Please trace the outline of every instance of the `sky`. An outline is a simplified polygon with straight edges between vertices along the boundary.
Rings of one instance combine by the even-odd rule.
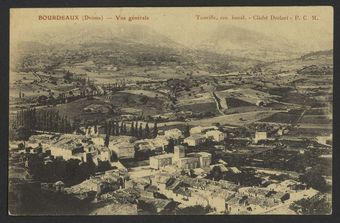
[[[284,37],[298,43],[304,44],[309,46],[311,50],[331,49],[333,40],[333,8],[329,6],[303,6],[299,7],[206,7],[134,8],[54,8],[18,9],[11,9],[10,14],[10,39],[11,43],[24,40],[34,40],[34,36],[38,33],[61,27],[72,29],[73,26],[93,27],[91,26],[114,27],[120,25],[141,24],[147,26],[179,43],[189,46],[198,43],[204,39],[215,30],[221,27],[231,25],[263,33],[272,37]],[[81,18],[86,15],[91,17],[96,16],[104,19],[103,20],[69,21],[57,21],[39,20],[39,15],[77,15]],[[127,21],[130,16],[147,16],[149,20]],[[270,20],[271,15],[276,16],[291,17],[291,20]],[[198,20],[197,15],[204,17],[214,16],[219,19],[202,20]],[[247,20],[234,20],[230,18],[233,16],[241,17],[245,16]],[[127,20],[116,20],[118,15],[127,17]],[[267,16],[267,20],[254,20],[254,15],[256,18]],[[316,16],[318,20],[313,20],[311,16]],[[295,20],[295,16],[299,16],[300,20]],[[303,21],[303,16],[308,19]],[[229,17],[227,20],[221,18]]]

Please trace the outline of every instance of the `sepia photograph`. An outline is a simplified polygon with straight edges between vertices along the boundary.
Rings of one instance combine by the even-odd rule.
[[[111,215],[332,215],[333,99],[333,6],[300,6],[258,7],[150,7],[44,8],[11,8],[9,15],[9,60],[8,214],[12,216]]]

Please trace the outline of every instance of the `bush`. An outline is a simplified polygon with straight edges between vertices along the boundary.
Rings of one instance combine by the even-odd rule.
[[[304,215],[324,215],[331,214],[332,207],[330,202],[328,202],[324,196],[321,197],[317,196],[312,198],[306,199],[305,198],[301,200],[297,201],[290,205],[290,209],[294,210],[296,213]]]

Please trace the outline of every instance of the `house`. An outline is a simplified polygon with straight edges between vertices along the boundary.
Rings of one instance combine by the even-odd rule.
[[[218,130],[218,127],[214,126],[210,126],[204,127],[200,126],[196,126],[196,127],[191,128],[189,132],[190,132],[190,135],[199,134],[204,133],[211,130]]]
[[[192,135],[184,139],[183,143],[187,144],[187,145],[192,147],[197,146],[205,142],[206,141],[206,137],[204,135],[196,134],[194,135]]]
[[[211,193],[211,196],[208,196],[209,201],[209,205],[217,212],[223,213],[229,210],[230,206],[229,208],[227,201],[233,197],[236,193],[234,191],[230,191],[225,189],[217,189]]]
[[[149,159],[150,164],[149,164],[151,168],[155,169],[159,169],[166,166],[171,165],[172,165],[173,161],[173,154],[161,154],[163,155],[151,156]]]
[[[151,139],[144,139],[135,141],[134,145],[141,150],[160,151],[160,152],[164,151],[164,150],[169,143],[168,139],[164,136],[163,135],[159,135],[155,138]]]
[[[206,132],[206,137],[209,139],[211,139],[216,142],[222,142],[225,138],[225,134],[222,132],[218,130],[211,130]]]
[[[57,136],[53,142],[49,145],[51,150],[51,155],[55,156],[56,157],[60,156],[64,158],[63,159],[67,160],[72,159],[77,159],[82,160],[84,152],[84,145],[88,144],[87,143],[86,140],[84,136],[68,134],[62,134],[64,135]]]
[[[158,191],[158,188],[156,186],[152,185],[147,185],[144,189],[143,191],[142,189],[140,193],[141,197],[154,198],[155,198],[156,195]]]
[[[157,187],[160,191],[164,191],[166,189],[167,185],[167,184],[169,181],[171,177],[169,175],[165,174],[159,174],[161,175],[157,175],[150,179],[151,180],[151,184]]]
[[[267,189],[267,188],[247,187],[242,187],[244,188],[239,188],[238,192],[243,195],[250,197],[262,199],[264,203],[265,202],[275,204],[277,204],[284,201],[289,199],[290,196],[289,193],[283,192],[279,192]]]
[[[266,140],[267,138],[267,132],[255,132],[255,135],[254,142],[257,143],[262,140]]]
[[[125,159],[134,158],[135,154],[135,150],[134,143],[135,139],[133,137],[127,136],[111,136],[110,139],[108,147],[110,151],[115,153],[117,155],[118,159]],[[96,145],[104,145],[104,140],[105,136],[102,135],[98,137],[94,137],[90,140]]]
[[[328,135],[330,136],[317,136],[316,139],[319,144],[326,145],[332,145],[332,134]]]
[[[194,169],[198,167],[199,167],[200,163],[200,161],[199,157],[185,157],[180,159],[179,159],[177,163],[176,162],[177,167],[181,168],[182,169]]]
[[[114,191],[125,187],[125,182],[124,177],[119,175],[120,174],[115,174],[111,172],[107,172],[107,173],[99,175],[93,176],[79,184],[73,186],[68,188],[65,188],[65,191],[69,194],[77,195],[86,194],[93,192],[94,192],[98,195],[109,192],[110,191]]]
[[[137,205],[138,209],[140,209],[151,212],[155,213],[159,213],[168,209],[172,210],[175,206],[173,201],[171,200],[155,198],[139,197]]]
[[[273,183],[267,186],[266,188],[270,190],[286,193],[288,193],[292,191],[300,190],[305,189],[307,188],[305,184],[300,183],[294,180],[289,179],[278,183]]]
[[[109,204],[102,207],[97,208],[88,215],[138,215],[137,205],[136,204],[126,203],[109,203]]]
[[[87,162],[90,157],[94,162],[97,166],[98,165],[98,161],[107,161],[111,162],[112,161],[111,156],[112,158],[112,152],[108,149],[110,148],[103,146],[92,145],[85,147],[85,152],[86,150],[88,155],[89,153],[92,155],[88,156],[89,155],[84,156],[84,162]]]
[[[202,168],[209,167],[211,163],[211,161],[212,155],[210,153],[204,152],[200,152],[198,153],[190,153],[186,156],[191,157],[195,157],[199,159],[199,163],[198,167]]]

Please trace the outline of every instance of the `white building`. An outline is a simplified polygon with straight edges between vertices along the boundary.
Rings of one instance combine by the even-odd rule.
[[[197,167],[203,168],[208,167],[209,167],[211,163],[212,155],[210,153],[204,152],[200,152],[198,153],[190,153],[186,156],[190,157],[194,157],[198,158],[199,163]]]
[[[73,159],[77,159],[82,160],[84,152],[84,146],[87,145],[81,141],[83,141],[85,137],[83,136],[68,134],[63,134],[49,145],[49,147],[51,151],[51,155],[52,155],[56,157],[64,157],[62,158],[66,160]]]
[[[176,166],[182,169],[194,169],[199,167],[199,157],[195,157],[193,156],[191,157],[186,157],[182,158],[178,161],[176,165],[178,165]]]
[[[205,142],[206,141],[206,137],[204,135],[200,135],[197,134],[193,135],[192,135],[184,139],[184,143],[185,143],[189,146],[197,146]]]
[[[164,150],[165,148],[169,143],[168,139],[164,136],[163,135],[159,135],[155,138],[151,139],[144,139],[136,141],[135,141],[134,145],[141,149],[146,148],[150,149],[151,151],[156,150]]]
[[[149,160],[149,164],[151,168],[156,169],[160,169],[166,166],[172,165],[173,161],[173,154],[161,154],[163,155],[154,156],[150,157]]]
[[[222,142],[225,138],[225,134],[222,132],[218,130],[213,130],[206,132],[206,137],[211,139],[216,142]]]
[[[332,143],[332,134],[328,135],[330,136],[320,136],[316,137],[318,143],[320,144],[327,145],[331,145]]]
[[[200,134],[210,130],[217,130],[219,129],[215,126],[201,127],[203,126],[197,126],[190,129],[190,135],[196,134]]]
[[[255,143],[257,143],[261,140],[266,140],[267,138],[267,132],[255,132],[255,138],[254,139]]]

